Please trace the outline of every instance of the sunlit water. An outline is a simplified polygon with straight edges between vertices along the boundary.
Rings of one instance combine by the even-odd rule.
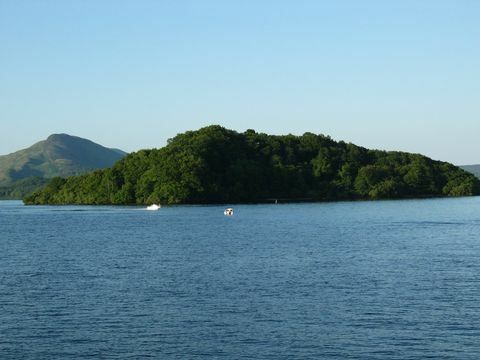
[[[477,359],[480,353],[480,198],[309,204],[235,206],[235,216],[226,218],[220,206],[163,207],[155,213],[135,207],[27,207],[18,202],[0,201],[0,359],[80,359],[84,358],[235,359],[420,359]]]

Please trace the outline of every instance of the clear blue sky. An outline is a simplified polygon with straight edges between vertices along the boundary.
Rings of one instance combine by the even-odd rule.
[[[67,0],[0,0],[0,154],[13,152],[55,133],[63,132],[91,139],[104,145],[129,151],[165,145],[167,139],[178,133],[210,124],[218,124],[240,131],[250,128],[276,134],[314,132],[373,148],[418,152],[457,164],[480,163],[480,1],[474,0],[350,0],[273,1],[147,0]]]

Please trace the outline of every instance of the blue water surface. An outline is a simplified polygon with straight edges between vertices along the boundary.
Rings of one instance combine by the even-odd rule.
[[[136,359],[143,358],[178,359],[477,359],[480,353],[480,197],[451,199],[271,205],[237,205],[233,217],[225,217],[221,206],[185,206],[163,207],[155,213],[138,207],[78,206],[24,206],[18,201],[0,201],[0,359]]]

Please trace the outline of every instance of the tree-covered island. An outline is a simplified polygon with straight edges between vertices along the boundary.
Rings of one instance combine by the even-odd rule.
[[[172,204],[241,203],[274,201],[273,199],[319,201],[367,199],[391,199],[448,196],[480,195],[480,181],[473,175],[451,164],[433,160],[421,155],[402,152],[371,150],[341,141],[337,142],[327,136],[306,133],[301,136],[287,135],[283,136],[269,135],[251,130],[241,133],[214,125],[177,135],[163,148],[135,152],[118,161],[110,168],[95,171],[84,175],[53,179],[42,189],[24,198],[25,204],[140,204],[159,203]]]

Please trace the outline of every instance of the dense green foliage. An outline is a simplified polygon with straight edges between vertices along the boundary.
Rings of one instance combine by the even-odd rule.
[[[109,149],[85,139],[64,134],[54,134],[26,149],[21,150],[8,155],[0,156],[0,199],[13,198],[20,199],[33,190],[37,190],[46,184],[48,178],[59,176],[63,177],[81,174],[97,169],[111,166],[127,154],[117,149]]]
[[[209,203],[261,202],[275,199],[286,200],[315,200],[370,199],[472,195],[480,193],[480,181],[472,175],[450,164],[433,160],[417,154],[371,150],[343,142],[336,142],[326,136],[307,133],[301,136],[272,136],[249,130],[242,134],[216,126],[209,126],[196,131],[190,131],[176,136],[162,149],[144,150],[128,155],[110,168],[75,177],[53,179],[45,188],[24,199],[27,204],[94,204]]]

